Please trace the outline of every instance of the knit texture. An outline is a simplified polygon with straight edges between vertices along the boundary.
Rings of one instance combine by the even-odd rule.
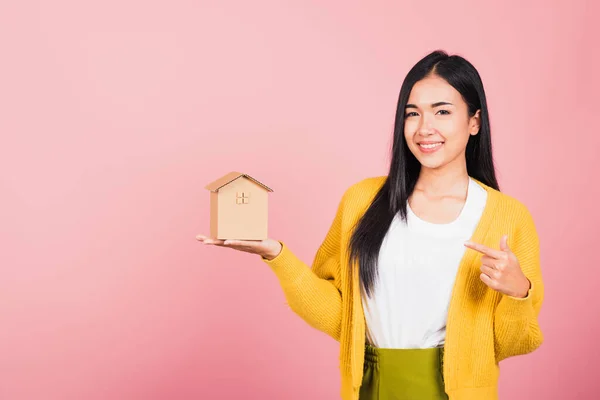
[[[480,279],[480,253],[466,247],[458,269],[449,306],[443,365],[446,392],[451,400],[493,400],[498,398],[499,362],[508,357],[530,353],[543,343],[543,335],[537,320],[544,297],[544,289],[540,267],[539,240],[533,218],[523,203],[476,180],[488,193],[487,202],[482,216],[472,236],[472,241],[497,249],[503,235],[508,233],[508,245],[515,254],[524,273],[532,284],[528,296],[522,299],[505,295],[488,288]],[[343,195],[332,223],[310,266],[299,260],[283,241],[281,253],[272,260],[262,259],[276,274],[290,308],[311,326],[329,335],[340,343],[341,396],[343,400],[357,400],[362,379],[365,345],[365,322],[360,295],[358,265],[348,265],[348,247],[353,228],[385,181],[385,176],[364,179],[348,188]]]

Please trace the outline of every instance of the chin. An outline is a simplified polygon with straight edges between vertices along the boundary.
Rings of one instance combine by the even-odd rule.
[[[424,167],[430,169],[437,169],[442,167],[446,165],[446,164],[443,159],[437,160],[429,158],[417,158],[422,167]]]
[[[425,162],[427,163],[421,163],[421,167],[424,168],[435,170],[435,169],[439,169],[445,166],[447,164],[441,163]]]

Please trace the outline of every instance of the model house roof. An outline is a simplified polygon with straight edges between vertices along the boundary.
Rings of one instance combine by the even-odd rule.
[[[254,182],[265,189],[269,192],[273,192],[273,190],[264,184],[246,174],[234,171],[227,174],[208,184],[208,185],[204,187],[212,192],[217,192],[220,188],[241,177],[244,177]]]

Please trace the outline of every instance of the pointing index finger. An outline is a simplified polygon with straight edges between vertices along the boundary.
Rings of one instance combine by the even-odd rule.
[[[501,257],[503,253],[502,251],[497,250],[493,249],[481,244],[470,241],[466,241],[464,244],[465,246],[481,253],[497,259]]]

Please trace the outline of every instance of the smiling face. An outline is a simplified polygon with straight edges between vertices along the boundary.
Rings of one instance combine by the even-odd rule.
[[[454,163],[465,163],[465,151],[470,135],[478,134],[480,125],[480,109],[471,118],[468,113],[468,106],[458,91],[442,78],[436,75],[431,75],[417,82],[412,88],[405,111],[404,136],[410,150],[424,168],[438,169]]]

